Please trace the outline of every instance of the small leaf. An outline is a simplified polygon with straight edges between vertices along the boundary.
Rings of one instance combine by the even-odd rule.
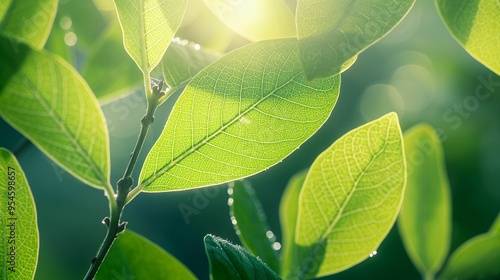
[[[398,224],[402,239],[408,254],[415,265],[423,275],[436,274],[441,268],[448,253],[451,235],[451,210],[450,193],[441,143],[435,131],[429,125],[419,125],[405,133],[404,138],[408,169],[407,186]]]
[[[92,92],[85,82],[71,66],[61,59],[43,51],[32,50],[23,44],[13,45],[6,39],[0,37],[0,69],[6,69],[0,73],[0,115],[3,119],[20,132],[48,156],[76,177],[92,186],[100,188],[112,188],[109,184],[109,141],[104,116]]]
[[[14,155],[4,148],[0,148],[0,244],[0,261],[2,269],[2,279],[33,279],[37,265],[39,245],[39,238],[35,205],[31,191],[28,182],[22,169]]]
[[[500,276],[500,268],[499,264],[500,256],[500,235],[498,231],[498,223],[500,215],[499,215],[488,233],[479,235],[467,241],[454,251],[448,261],[439,278],[440,279],[498,279]]]
[[[257,256],[275,272],[279,271],[279,258],[278,253],[273,247],[275,241],[275,237],[267,223],[267,219],[261,204],[250,184],[246,182],[237,181],[229,190],[230,198],[231,220],[234,224],[241,242],[251,253]]]
[[[499,214],[491,227],[489,232],[493,234],[495,234],[500,235],[500,214]]]
[[[174,257],[154,243],[143,237],[127,229],[126,231],[118,235],[97,273],[95,280],[120,279],[177,279],[181,280],[196,279],[192,272]]]
[[[183,87],[200,71],[213,62],[220,58],[220,54],[201,48],[201,46],[192,42],[188,42],[187,40],[182,40],[178,38],[174,38],[161,62],[161,66],[164,79],[172,92]]]
[[[54,19],[56,14],[58,1],[56,0],[15,0],[10,2],[8,9],[5,9],[6,5],[2,4],[0,11],[5,11],[2,19],[0,23],[0,33],[7,36],[23,42],[35,49],[42,49],[50,33]]]
[[[115,0],[119,20],[122,28],[125,48],[129,54],[144,74],[148,73],[156,67],[160,61],[181,23],[187,6],[187,0],[165,0],[160,2],[155,0]]]
[[[284,276],[287,272],[291,271],[294,264],[294,259],[295,255],[294,249],[295,231],[297,222],[298,208],[299,194],[307,175],[307,169],[294,175],[289,181],[283,194],[280,205],[280,219],[283,239],[282,244],[282,250],[281,275]]]
[[[211,279],[215,280],[236,279],[246,280],[265,279],[282,279],[268,267],[261,260],[247,252],[245,249],[237,245],[234,245],[218,237],[210,235],[204,237],[206,252],[209,259],[211,275]]]
[[[128,55],[123,46],[123,40],[120,28],[117,24],[113,24],[104,34],[102,38],[97,42],[91,50],[87,62],[82,71],[82,75],[89,84],[101,104],[109,102],[126,94],[131,92],[134,87],[140,86],[143,80],[140,72],[133,61],[129,59]]]
[[[343,65],[349,60],[373,44],[394,28],[410,9],[415,0],[370,0],[366,1],[350,0],[298,0],[296,20],[301,59],[307,77],[311,79],[333,75],[340,73]]]
[[[324,276],[344,270],[366,259],[372,252],[376,250],[394,224],[402,202],[406,176],[405,161],[401,132],[396,113],[391,113],[379,119],[364,125],[347,133],[320,155],[312,164],[301,191],[299,199],[299,207],[294,249],[297,255],[293,269],[287,277],[307,278]]]
[[[310,82],[305,79],[299,62],[295,38],[258,42],[243,47],[226,55],[203,70],[193,78],[177,101],[162,133],[147,157],[140,176],[141,188],[149,192],[172,191],[225,183],[255,174],[278,163],[296,149],[320,128],[329,116],[337,100],[340,82],[340,76]]]
[[[469,54],[498,75],[500,75],[500,40],[498,40],[500,27],[500,2],[497,0],[483,0],[467,1],[445,0],[435,0],[441,16],[450,32]]]
[[[251,41],[256,41],[292,37],[296,37],[294,18],[293,14],[283,0],[259,0],[245,1],[223,0],[204,0],[204,2],[220,20],[236,33]]]

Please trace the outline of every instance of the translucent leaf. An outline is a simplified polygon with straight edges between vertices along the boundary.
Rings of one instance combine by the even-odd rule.
[[[320,128],[329,116],[337,100],[340,83],[339,76],[308,82],[302,72],[297,52],[296,39],[264,41],[248,45],[226,55],[206,68],[193,78],[179,98],[172,111],[164,130],[147,157],[140,176],[141,188],[150,192],[179,190],[218,184],[252,175],[278,163],[296,149]]]
[[[499,215],[488,233],[479,235],[467,241],[454,251],[448,261],[439,278],[440,279],[498,279],[500,276],[500,268],[499,264],[500,256],[500,235],[498,231],[499,225]]]
[[[492,227],[491,227],[489,232],[491,233],[500,235],[500,214],[499,214],[493,224]]]
[[[278,252],[273,247],[275,241],[275,237],[269,227],[265,213],[259,200],[251,186],[248,182],[237,181],[229,190],[230,194],[230,198],[231,220],[236,229],[241,242],[251,253],[257,256],[275,272],[279,272],[279,259]]]
[[[154,243],[143,237],[127,229],[124,233],[119,234],[105,258],[95,277],[96,280],[121,279],[181,279],[183,280],[196,279],[192,272],[174,257]]]
[[[296,32],[293,14],[283,0],[259,0],[245,1],[223,0],[202,0],[222,22],[235,32],[245,38],[251,41],[256,41],[281,38],[296,37]]]
[[[446,0],[436,0],[438,9],[447,27],[451,33],[470,55],[497,74],[500,75],[500,20],[500,2],[497,0],[480,0],[468,1]]]
[[[348,0],[298,0],[296,20],[301,59],[306,74],[309,79],[334,75],[340,73],[342,67],[347,61],[373,44],[394,28],[410,9],[415,0],[370,0],[366,1]]]
[[[204,239],[206,252],[209,259],[211,276],[211,279],[215,280],[238,279],[244,280],[265,279],[282,279],[268,267],[259,259],[249,253],[243,248],[237,245],[234,245],[218,237],[210,235],[206,235]]]
[[[101,104],[109,102],[131,92],[134,87],[140,86],[143,80],[141,73],[137,68],[134,62],[130,60],[123,46],[123,40],[120,28],[117,24],[111,26],[95,44],[91,50],[87,62],[82,71],[82,75],[89,84]]]
[[[444,163],[444,157],[441,143],[435,131],[427,125],[419,125],[405,133],[404,138],[408,169],[407,185],[404,200],[398,222],[400,233],[407,252],[413,262],[423,275],[435,274],[440,270],[448,253],[451,235],[451,207],[449,186]]]
[[[119,20],[122,28],[125,48],[129,54],[136,63],[143,73],[148,73],[157,66],[180,25],[187,6],[187,0],[164,0],[160,2],[155,0],[115,0]]]
[[[109,182],[109,141],[104,116],[92,92],[85,82],[71,66],[61,59],[43,51],[35,51],[22,44],[13,45],[6,38],[0,38],[0,69],[7,69],[0,73],[0,116],[12,126],[18,130],[49,157],[79,179],[95,187],[104,188],[110,187]]]
[[[302,278],[320,277],[344,270],[362,261],[375,251],[388,233],[396,219],[403,197],[406,173],[401,130],[395,113],[391,113],[379,119],[364,125],[347,133],[321,154],[312,164],[301,191],[299,199],[299,207],[294,249],[297,255],[296,262],[287,278],[293,277]]]
[[[297,220],[299,194],[305,180],[307,174],[307,170],[298,173],[291,178],[287,185],[282,197],[280,205],[280,218],[282,233],[282,250],[281,275],[283,276],[290,271],[291,271],[294,264],[294,248],[295,232]]]
[[[33,279],[37,265],[39,245],[39,238],[35,205],[28,182],[21,167],[13,154],[4,148],[0,148],[0,206],[0,245],[0,258],[2,279]]]
[[[15,0],[10,2],[7,10],[6,5],[9,1],[4,4],[0,4],[0,12],[3,11],[3,17],[0,23],[0,33],[7,36],[23,42],[35,49],[42,49],[50,33],[57,9],[58,0]]]
[[[220,58],[221,55],[203,48],[198,44],[177,38],[174,38],[161,62],[161,66],[164,79],[172,92],[185,86],[197,73],[210,64]]]

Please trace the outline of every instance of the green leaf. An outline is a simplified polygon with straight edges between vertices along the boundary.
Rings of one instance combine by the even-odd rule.
[[[141,85],[143,79],[141,73],[137,68],[134,62],[130,60],[123,46],[123,40],[120,28],[117,24],[113,24],[104,34],[102,38],[97,42],[91,50],[87,62],[82,71],[82,75],[94,92],[100,103],[106,103],[122,96],[127,93],[130,93],[133,88]]]
[[[5,5],[0,8],[0,11],[5,11],[2,19],[0,23],[0,33],[7,36],[23,42],[35,49],[42,49],[50,33],[54,19],[56,14],[58,1],[56,0],[15,0],[10,2],[8,9],[5,9]]]
[[[0,148],[0,245],[0,261],[2,269],[2,279],[33,279],[37,265],[39,245],[39,240],[36,210],[32,194],[26,177],[21,167],[13,154],[4,148]]]
[[[497,279],[500,275],[500,267],[498,264],[498,260],[500,260],[500,235],[497,230],[498,224],[498,218],[488,233],[479,235],[467,241],[454,251],[448,261],[439,278],[440,279]]]
[[[274,272],[279,272],[279,256],[277,251],[273,248],[275,241],[275,237],[269,227],[265,213],[259,200],[250,184],[247,182],[236,181],[233,186],[229,188],[230,198],[229,202],[231,213],[230,211],[231,220],[236,230],[242,244],[254,255],[260,257],[262,261],[268,265]]]
[[[340,76],[309,82],[303,75],[297,52],[296,39],[285,39],[253,43],[228,54],[206,68],[193,78],[179,98],[174,107],[164,130],[147,157],[140,176],[141,188],[149,192],[180,190],[224,183],[255,174],[278,163],[296,149],[320,128],[329,116],[338,98],[340,80]]]
[[[296,263],[288,277],[307,278],[324,276],[344,270],[366,259],[372,252],[376,250],[394,224],[402,202],[406,176],[405,160],[401,132],[396,113],[391,113],[351,131],[339,139],[315,160],[308,173],[299,197],[298,216],[294,249],[297,253]]]
[[[408,169],[407,186],[404,200],[398,222],[400,233],[407,252],[414,264],[423,275],[436,274],[441,268],[448,253],[451,235],[451,207],[449,186],[444,161],[444,157],[441,143],[435,131],[429,125],[418,125],[405,133],[404,138]]]
[[[203,1],[220,20],[236,33],[251,41],[255,41],[291,37],[296,37],[296,33],[294,19],[294,15],[283,0],[261,0],[245,1],[223,0],[205,0]]]
[[[181,280],[196,279],[192,272],[174,257],[157,245],[145,238],[129,230],[118,235],[97,273],[95,280],[120,279],[177,279]]]
[[[489,232],[493,234],[499,234],[500,236],[500,214],[499,214],[493,224],[492,227],[491,227]]]
[[[0,69],[7,69],[0,73],[0,115],[3,119],[20,132],[48,156],[76,177],[94,187],[111,189],[109,182],[109,141],[104,116],[93,94],[88,86],[73,68],[63,60],[46,52],[33,50],[23,44],[13,45],[6,38],[0,38]]]
[[[500,35],[500,2],[497,0],[473,0],[467,1],[445,0],[436,0],[437,7],[447,27],[451,33],[470,55],[497,74],[500,75],[500,40],[497,39]]]
[[[236,279],[246,280],[263,279],[282,279],[268,267],[259,259],[249,253],[243,248],[237,245],[234,245],[218,237],[210,235],[204,237],[206,252],[209,259],[211,275],[211,279],[215,280]]]
[[[366,1],[352,0],[298,0],[296,20],[301,59],[306,75],[310,79],[338,74],[345,63],[377,41],[394,28],[410,9],[415,0],[370,0]]]
[[[308,170],[305,170],[296,174],[289,180],[282,197],[280,205],[280,218],[282,233],[282,250],[281,275],[284,276],[287,272],[291,271],[294,264],[294,260],[295,254],[294,249],[295,231],[297,222],[298,208],[299,194],[307,175]]]
[[[125,48],[129,54],[144,74],[148,73],[156,67],[160,61],[180,25],[187,6],[187,0],[167,0],[159,2],[154,0],[115,0],[119,20],[122,28]]]
[[[170,89],[170,91],[175,91],[184,87],[196,74],[207,66],[221,57],[221,55],[203,48],[198,44],[177,38],[174,38],[161,61],[161,65],[163,77]]]

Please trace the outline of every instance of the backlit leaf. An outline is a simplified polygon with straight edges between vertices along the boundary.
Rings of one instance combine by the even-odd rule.
[[[215,236],[207,235],[204,239],[206,252],[209,259],[211,275],[211,279],[215,280],[238,279],[244,280],[267,279],[272,280],[281,278],[268,267],[259,259],[249,253],[243,248],[237,245],[233,245],[227,241]]]
[[[410,9],[415,0],[370,0],[366,1],[352,0],[299,0],[297,9],[296,20],[301,59],[306,74],[309,79],[334,75],[340,73],[343,65],[349,60],[373,44],[394,28]]]
[[[436,0],[438,9],[447,27],[451,33],[470,55],[497,74],[500,75],[500,12],[500,2],[497,0],[475,0],[471,1],[457,0]]]
[[[156,67],[160,61],[180,25],[187,6],[187,0],[164,0],[160,1],[154,0],[115,0],[119,20],[122,28],[125,48],[129,54],[136,63],[143,73],[148,73]]]
[[[320,155],[313,163],[306,178],[299,197],[298,216],[295,240],[296,261],[288,277],[304,278],[319,277],[345,270],[367,258],[372,252],[376,250],[395,222],[403,197],[406,174],[402,135],[396,114],[391,113],[381,118],[348,132]]]
[[[291,178],[287,185],[282,197],[280,205],[280,218],[282,233],[282,255],[281,270],[280,274],[283,276],[291,270],[294,263],[294,248],[295,232],[297,220],[299,194],[305,180],[307,174],[307,170],[298,173]]]
[[[226,24],[231,29],[243,37],[251,41],[255,41],[291,37],[296,37],[294,18],[293,14],[283,0],[259,0],[245,1],[223,0],[204,0],[204,2],[220,20]]]
[[[340,83],[339,76],[308,82],[303,74],[298,57],[296,39],[285,39],[284,40],[264,41],[248,45],[226,55],[206,68],[193,78],[177,101],[161,135],[147,157],[140,176],[141,188],[149,192],[179,190],[218,184],[250,176],[278,163],[296,149],[320,128],[329,116],[337,100]]]
[[[234,224],[241,242],[251,253],[257,256],[275,272],[279,272],[279,259],[278,252],[272,247],[275,241],[275,237],[267,223],[267,219],[261,204],[250,184],[247,182],[236,181],[233,186],[229,188],[230,196],[231,221]]]
[[[35,205],[28,182],[21,167],[13,154],[4,148],[0,148],[0,245],[0,258],[2,279],[33,279],[37,265],[39,245],[39,238]]]
[[[448,261],[439,278],[440,279],[498,279],[500,276],[500,268],[499,264],[500,256],[500,235],[498,231],[498,225],[500,220],[499,215],[488,233],[479,235],[467,241],[454,251]]]
[[[0,38],[0,68],[7,70],[0,72],[0,116],[20,132],[48,156],[72,174],[81,180],[95,187],[102,188],[111,188],[109,184],[109,141],[104,116],[92,92],[86,83],[70,65],[60,58],[43,51],[35,51],[23,44],[13,45],[8,39]]]
[[[54,19],[56,14],[58,1],[56,0],[15,0],[10,2],[8,9],[5,9],[6,5],[9,1],[4,4],[0,4],[0,13],[3,9],[4,12],[0,22],[0,33],[7,36],[23,42],[36,49],[42,49],[50,33]]]
[[[121,279],[176,279],[183,280],[196,279],[192,272],[174,257],[157,245],[145,238],[127,229],[124,233],[119,234],[105,258],[95,278],[96,280]]]
[[[419,125],[406,132],[404,136],[408,170],[407,186],[404,200],[398,222],[400,233],[407,252],[414,264],[423,275],[436,274],[441,268],[448,253],[451,235],[451,207],[449,186],[445,168],[443,152],[440,140],[434,130],[426,125]]]

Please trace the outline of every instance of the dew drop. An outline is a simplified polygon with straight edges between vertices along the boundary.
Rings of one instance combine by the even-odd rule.
[[[228,206],[232,206],[234,202],[233,198],[229,198],[228,201]]]
[[[195,44],[194,47],[195,50],[199,51],[201,48],[201,46],[199,44]]]
[[[64,37],[65,44],[69,46],[74,46],[77,42],[78,39],[75,33],[73,32],[68,32]]]
[[[68,17],[64,16],[66,17],[62,17],[59,22],[60,27],[64,30],[67,30],[71,28],[72,24],[72,20]]]
[[[267,238],[270,239],[274,238],[274,235],[272,231],[267,231],[266,234]]]
[[[235,217],[231,217],[231,222],[233,225],[237,225],[237,221]]]
[[[374,251],[368,256],[371,257],[372,257],[376,255],[377,253],[376,249],[375,251]]]
[[[278,242],[274,242],[272,246],[274,250],[278,251],[279,250],[281,249],[281,244]]]
[[[232,181],[230,184],[229,182],[229,188],[227,190],[228,195],[232,195],[233,194],[233,190],[234,184]]]

